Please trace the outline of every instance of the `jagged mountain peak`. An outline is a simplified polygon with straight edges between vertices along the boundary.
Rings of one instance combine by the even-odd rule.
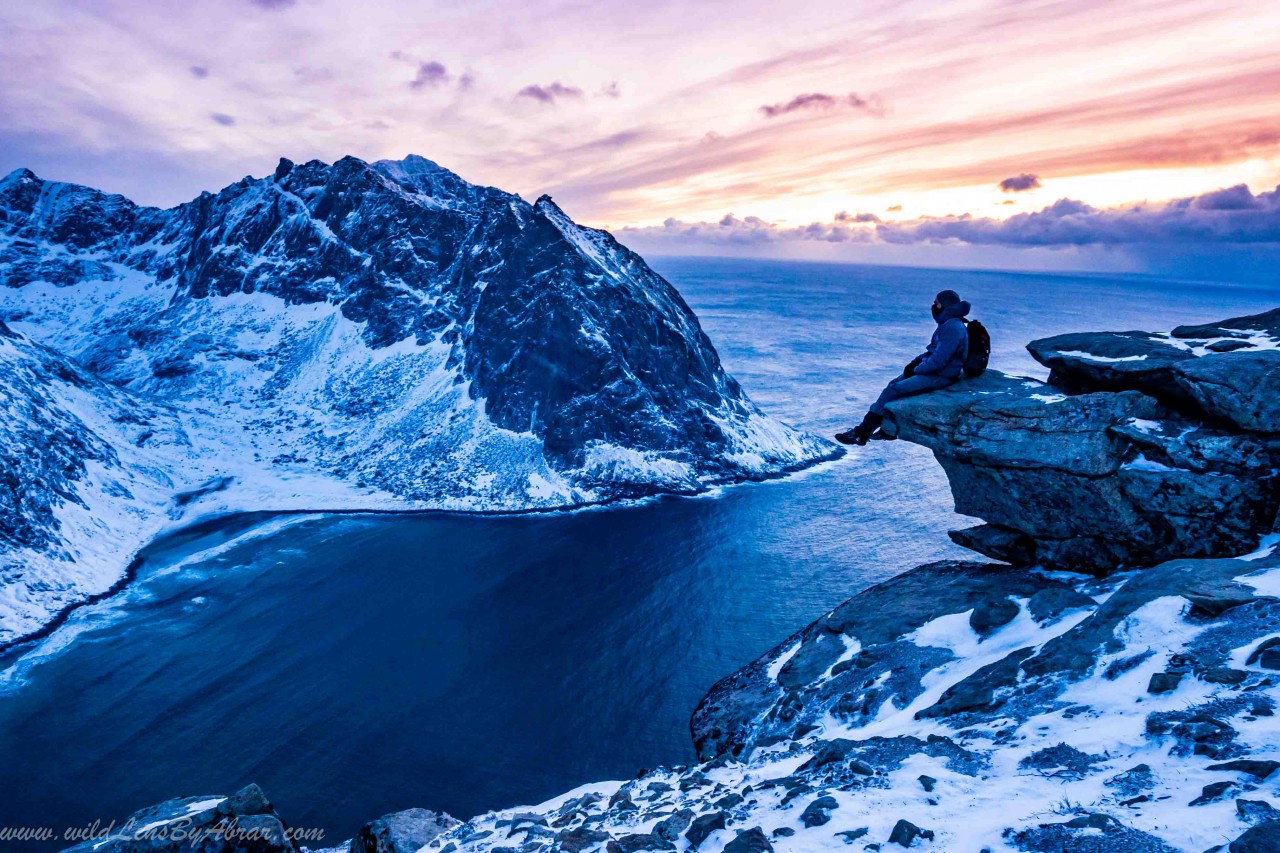
[[[21,326],[39,339],[57,339],[96,372],[135,391],[171,399],[245,398],[241,383],[251,380],[253,404],[275,406],[297,386],[296,370],[276,361],[302,314],[331,317],[360,347],[324,357],[361,361],[416,347],[445,381],[431,399],[454,410],[474,410],[481,428],[529,438],[541,462],[573,480],[551,502],[654,489],[695,490],[708,481],[769,474],[829,453],[830,446],[767,421],[722,368],[714,348],[675,289],[606,232],[578,225],[546,196],[531,204],[498,189],[474,185],[422,156],[371,163],[349,156],[332,163],[282,161],[271,175],[241,181],[165,211],[87,188],[17,180],[0,197],[0,311],[22,316]],[[253,329],[281,339],[243,356],[246,318],[231,309],[252,295],[259,314]],[[436,476],[420,474],[390,490],[419,497],[437,493]],[[403,464],[389,461],[367,466],[371,483],[403,479]],[[410,454],[445,453],[438,436],[418,437]],[[101,307],[89,318],[81,304],[90,285]],[[395,406],[375,394],[369,410],[387,414]],[[309,406],[322,409],[334,403],[331,388]],[[245,377],[237,362],[247,356],[258,365]],[[291,358],[313,361],[329,345]],[[147,305],[137,304],[139,282],[146,283]],[[331,385],[333,364],[315,366]],[[449,490],[485,492],[450,480]]]
[[[34,181],[39,181],[40,179],[30,168],[19,167],[6,174],[3,178],[0,178],[0,190],[19,183]]]
[[[443,167],[434,161],[420,155],[411,153],[399,160],[387,159],[376,161],[371,165],[375,168],[386,170],[396,169],[406,174],[443,174],[462,180],[453,172]]]
[[[396,506],[484,510],[550,508],[666,492],[691,493],[720,482],[771,476],[839,453],[834,446],[765,417],[721,366],[718,355],[677,290],[606,232],[579,226],[547,198],[533,205],[499,189],[474,185],[422,156],[397,161],[280,162],[272,174],[240,181],[166,211],[84,187],[46,182],[20,169],[0,183],[0,320],[144,405],[161,407],[190,439],[159,460],[120,449],[126,479],[131,457],[157,476],[137,474],[156,499],[135,507],[141,539],[165,510],[165,482],[176,491],[218,482],[223,509]],[[96,505],[95,481],[80,479],[47,496],[36,524],[57,554],[100,562],[82,591],[99,591],[125,567],[129,547],[117,567],[62,524],[71,506]],[[108,393],[75,404],[84,411],[130,408]],[[0,546],[0,565],[44,564]],[[121,434],[105,426],[97,434],[109,449]],[[33,589],[50,583],[42,569],[26,576]],[[15,392],[19,398],[38,393],[35,382]],[[43,604],[19,620],[34,625]]]

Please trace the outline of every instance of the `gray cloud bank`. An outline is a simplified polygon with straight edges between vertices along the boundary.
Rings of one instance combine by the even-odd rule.
[[[410,88],[417,89],[438,86],[448,82],[450,78],[446,67],[438,61],[420,62],[414,78],[409,84]]]
[[[967,215],[881,222],[871,215],[838,214],[832,221],[786,228],[753,216],[740,218],[731,214],[716,222],[686,222],[670,218],[660,226],[620,229],[622,238],[639,238],[649,244],[664,243],[676,248],[681,244],[761,245],[805,241],[836,243],[905,245],[928,244],[964,244],[983,246],[1054,248],[1148,244],[1280,244],[1280,189],[1255,195],[1244,184],[1162,204],[1100,209],[1066,198],[1039,211],[997,220]]]

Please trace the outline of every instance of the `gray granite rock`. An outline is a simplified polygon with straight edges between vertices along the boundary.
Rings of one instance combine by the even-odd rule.
[[[89,840],[68,849],[67,853],[191,853],[194,837],[199,839],[198,853],[296,853],[297,847],[286,825],[258,786],[252,784],[228,797],[197,796],[174,799],[140,810],[114,826],[109,835]]]
[[[806,827],[822,826],[831,821],[830,812],[838,807],[838,802],[832,796],[821,796],[812,801],[804,810],[800,817],[801,823]]]
[[[1260,314],[1230,318],[1225,320],[1198,325],[1181,325],[1172,330],[1173,338],[1186,339],[1235,338],[1260,332],[1275,338],[1280,336],[1280,307]]]
[[[697,849],[714,831],[726,829],[727,825],[726,816],[724,812],[717,810],[699,816],[693,820],[691,825],[684,835],[691,849]]]
[[[1031,342],[1026,348],[1036,360],[1050,369],[1049,383],[1070,393],[1137,390],[1172,404],[1182,401],[1180,390],[1173,382],[1173,368],[1181,362],[1193,360],[1196,356],[1186,348],[1146,332],[1131,331],[1064,334]]]
[[[365,825],[351,842],[350,853],[414,853],[442,833],[459,825],[459,821],[447,814],[420,808],[413,808],[383,816]]]
[[[1178,366],[1174,374],[1176,383],[1197,405],[1207,418],[1228,424],[1242,430],[1273,434],[1280,433],[1280,349],[1259,351],[1241,351],[1210,355]]]
[[[957,544],[988,557],[1020,566],[1031,565],[1035,559],[1035,541],[1020,531],[994,524],[983,524],[974,527],[949,531],[948,536]]]
[[[971,628],[981,637],[988,637],[1002,627],[1015,619],[1020,611],[1019,606],[1007,597],[999,596],[985,599],[976,604],[970,616],[969,623]]]
[[[1280,848],[1280,819],[1274,819],[1259,824],[1249,829],[1231,843],[1228,848],[1231,853],[1276,853]]]
[[[947,389],[891,403],[882,432],[931,448],[949,478],[957,512],[983,519],[995,528],[963,532],[952,538],[985,554],[1058,569],[1104,573],[1123,565],[1142,566],[1181,556],[1215,556],[1248,551],[1260,531],[1270,530],[1280,506],[1280,444],[1251,434],[1234,434],[1185,420],[1151,397],[1132,390],[1067,396],[1042,383],[989,372],[977,379],[961,381]],[[1166,435],[1161,425],[1177,423]]]
[[[724,853],[772,853],[774,848],[760,828],[756,827],[741,832],[723,848]]]

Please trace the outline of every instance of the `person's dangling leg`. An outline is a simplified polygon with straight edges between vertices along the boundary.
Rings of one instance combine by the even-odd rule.
[[[892,401],[943,388],[952,384],[957,380],[930,375],[914,375],[910,377],[900,376],[887,385],[872,405],[863,420],[858,426],[837,435],[836,439],[844,444],[865,445],[872,435],[882,425],[886,410],[886,405]]]

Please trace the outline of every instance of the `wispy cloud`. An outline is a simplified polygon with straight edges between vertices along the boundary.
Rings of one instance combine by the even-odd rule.
[[[516,98],[527,98],[545,104],[553,104],[562,99],[570,99],[579,100],[584,97],[583,89],[573,86],[566,85],[557,81],[546,85],[532,84],[525,86],[516,93]]]
[[[534,195],[550,191],[584,221],[612,226],[675,220],[717,222],[726,209],[791,223],[813,220],[870,231],[880,223],[831,220],[834,210],[899,218],[902,212],[1002,214],[1042,207],[1040,192],[999,192],[1000,182],[1024,173],[1099,210],[1141,199],[1161,200],[1243,182],[1256,190],[1280,181],[1280,58],[1271,42],[1280,24],[1280,4],[1214,0],[935,3],[862,5],[855,17],[833,0],[785,7],[751,0],[732,16],[719,4],[664,4],[659,16],[623,0],[600,0],[588,9],[573,0],[459,6],[448,13],[414,0],[359,4],[234,0],[235,15],[217,3],[166,4],[162,14],[126,0],[44,0],[0,6],[0,173],[23,165],[62,179],[98,183],[147,203],[174,204],[248,174],[268,174],[280,157],[334,159],[348,153],[370,160],[419,152],[478,182]],[[212,110],[236,122],[223,127],[209,117]]]
[[[759,111],[768,118],[775,118],[792,113],[806,111],[826,111],[838,107],[846,107],[881,117],[884,113],[883,104],[877,96],[863,97],[855,93],[839,96],[823,93],[808,93],[795,96],[790,101],[760,107]]]

